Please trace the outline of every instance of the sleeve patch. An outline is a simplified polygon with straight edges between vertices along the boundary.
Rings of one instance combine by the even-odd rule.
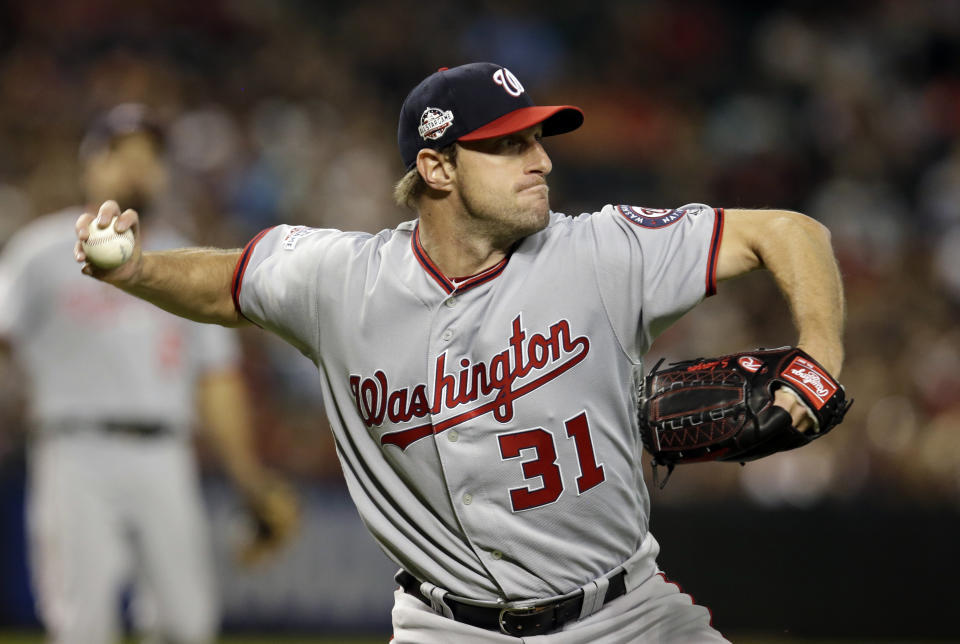
[[[632,223],[640,227],[653,229],[666,227],[675,223],[684,217],[687,213],[687,209],[655,209],[622,205],[617,205],[616,208],[619,213]]]
[[[282,240],[281,245],[282,249],[290,251],[294,250],[299,240],[312,234],[318,231],[320,229],[304,226],[295,226],[290,228]]]

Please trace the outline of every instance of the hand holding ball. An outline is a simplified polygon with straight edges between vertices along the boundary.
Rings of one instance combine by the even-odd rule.
[[[82,244],[83,251],[88,262],[101,269],[113,269],[125,263],[133,254],[135,240],[133,232],[129,229],[121,233],[116,232],[115,226],[118,217],[114,217],[107,228],[100,228],[95,218],[88,226],[89,237]]]

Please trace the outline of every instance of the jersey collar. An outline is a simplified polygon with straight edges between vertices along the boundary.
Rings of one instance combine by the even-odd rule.
[[[429,257],[420,242],[419,231],[419,224],[417,224],[411,236],[411,244],[414,255],[427,274],[437,282],[446,294],[461,293],[474,287],[492,280],[501,274],[504,270],[512,253],[512,249],[500,262],[493,266],[473,275],[461,278],[447,278]]]

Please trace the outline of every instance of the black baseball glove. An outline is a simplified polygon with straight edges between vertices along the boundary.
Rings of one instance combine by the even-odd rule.
[[[714,358],[705,358],[675,363],[661,370],[662,359],[645,378],[639,404],[639,426],[644,446],[653,458],[653,464],[666,466],[669,474],[677,464],[704,461],[732,461],[742,463],[802,446],[824,435],[841,422],[852,401],[847,401],[844,388],[820,365],[800,348],[783,347],[776,349],[764,349]],[[774,391],[785,386],[802,401],[815,421],[813,429],[804,434],[796,430],[787,411],[773,404]]]

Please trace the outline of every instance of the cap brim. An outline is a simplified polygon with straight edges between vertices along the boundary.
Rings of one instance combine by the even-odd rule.
[[[584,117],[582,111],[574,106],[566,105],[564,106],[533,106],[521,108],[502,116],[475,130],[457,139],[463,141],[470,141],[497,137],[520,131],[543,122],[543,136],[549,136],[561,134],[575,130],[583,123]]]

